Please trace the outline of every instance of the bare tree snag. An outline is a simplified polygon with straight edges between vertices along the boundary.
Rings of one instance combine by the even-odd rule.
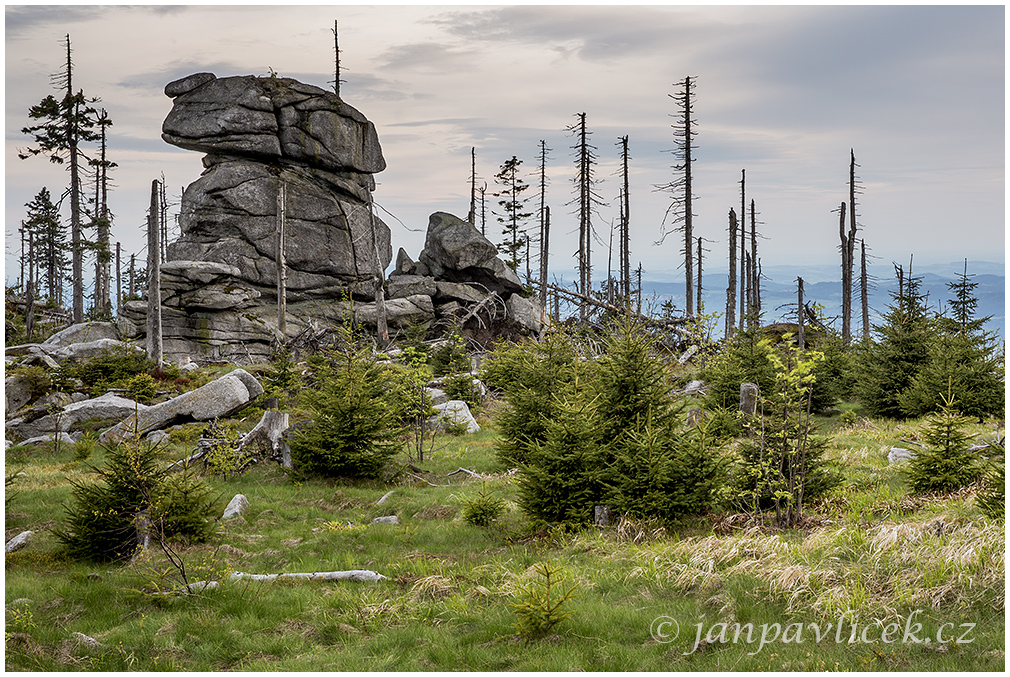
[[[729,339],[734,333],[736,322],[735,314],[736,310],[737,276],[736,243],[738,226],[736,212],[731,208],[729,212],[729,268],[728,283],[726,293],[726,310],[724,336]]]
[[[334,52],[335,56],[334,71],[335,75],[334,84],[334,93],[339,99],[340,95],[340,72],[341,68],[340,63],[340,53],[338,35],[338,22],[335,18],[332,31],[334,39]]]
[[[540,252],[539,260],[540,264],[539,276],[540,280],[540,304],[542,308],[547,308],[547,288],[549,253],[549,208],[546,204],[546,187],[547,183],[546,166],[547,155],[549,151],[544,140],[541,140],[540,169]]]
[[[630,186],[628,162],[630,158],[628,147],[628,136],[626,135],[621,138],[621,150],[623,189],[621,210],[620,249],[620,286],[625,306],[630,307],[631,288],[630,275]]]
[[[375,297],[377,316],[377,331],[380,347],[385,348],[389,342],[387,318],[384,300],[384,272],[378,248],[378,238],[376,232],[374,212],[374,204],[370,194],[369,196],[369,214],[371,234],[376,268],[379,274],[374,278],[375,288]]]
[[[868,289],[869,279],[867,267],[867,262],[865,240],[861,239],[861,261],[860,284],[862,327],[862,336],[867,339],[870,334],[869,308],[868,297]]]
[[[798,336],[797,338],[799,350],[805,350],[804,315],[804,290],[802,277],[797,277],[797,293],[798,297],[797,310]]]
[[[287,344],[286,309],[286,285],[287,277],[285,253],[286,189],[285,181],[279,175],[278,180],[276,216],[277,220],[277,246],[276,253],[277,285],[278,331],[283,344]]]
[[[467,219],[471,224],[475,224],[476,214],[476,176],[475,153],[475,147],[471,147],[471,166],[470,189],[470,206]]]
[[[118,241],[116,244],[116,305],[117,317],[119,313],[122,305],[121,263],[121,245]]]
[[[746,249],[746,203],[745,198],[746,194],[745,189],[746,184],[745,177],[745,169],[741,169],[741,190],[740,235],[740,254],[739,285],[740,298],[739,317],[739,329],[743,330],[746,314],[747,279],[745,255]]]
[[[154,362],[160,370],[163,364],[163,344],[161,315],[160,270],[160,228],[158,223],[161,212],[159,208],[159,181],[155,179],[152,183],[150,209],[148,219],[148,260],[147,271],[148,283],[147,334],[146,339],[148,359]]]

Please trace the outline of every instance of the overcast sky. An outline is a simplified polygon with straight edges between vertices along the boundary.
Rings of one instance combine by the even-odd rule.
[[[838,205],[847,198],[849,150],[854,149],[863,190],[858,209],[863,238],[882,261],[1004,260],[1005,24],[1003,6],[694,7],[690,6],[170,6],[5,6],[6,88],[6,265],[8,281],[16,277],[17,231],[26,203],[45,185],[56,195],[67,185],[68,173],[40,157],[20,161],[16,149],[30,144],[19,130],[28,124],[27,109],[53,91],[48,76],[61,70],[63,36],[69,32],[74,47],[75,86],[100,99],[112,119],[109,158],[118,163],[110,205],[115,217],[113,236],[129,252],[140,252],[151,180],[163,174],[173,195],[200,176],[201,154],[167,145],[159,134],[172,102],[162,92],[167,82],[203,70],[222,76],[275,73],[326,88],[333,79],[332,20],[339,19],[343,98],[375,123],[388,169],[377,176],[376,202],[401,221],[383,215],[393,232],[393,244],[417,258],[430,213],[443,210],[465,217],[469,206],[470,148],[476,147],[478,175],[491,185],[501,163],[516,154],[533,177],[541,138],[550,146],[548,203],[553,207],[551,270],[572,269],[578,238],[573,208],[574,140],[564,129],[585,111],[599,159],[597,192],[608,202],[593,225],[605,243],[618,216],[618,137],[630,136],[632,261],[651,273],[674,273],[680,264],[678,235],[655,246],[670,198],[654,187],[671,181],[675,82],[696,77],[695,234],[707,239],[706,269],[725,268],[727,211],[739,205],[740,169],[746,169],[748,199],[756,200],[764,264],[837,262]],[[605,277],[606,250],[599,245],[594,254],[595,280]],[[500,229],[488,223],[492,241]]]

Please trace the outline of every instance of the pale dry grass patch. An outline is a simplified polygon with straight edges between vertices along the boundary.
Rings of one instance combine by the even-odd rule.
[[[768,598],[784,601],[788,612],[816,611],[829,615],[852,612],[874,617],[895,617],[900,607],[935,608],[939,606],[968,607],[995,598],[1000,609],[1004,606],[1004,529],[1001,523],[971,519],[961,516],[948,516],[916,522],[884,523],[867,528],[858,525],[813,528],[801,541],[787,541],[776,534],[762,534],[756,527],[729,535],[688,538],[675,543],[650,543],[624,553],[629,565],[625,580],[644,579],[685,592],[710,591],[722,587],[729,578],[746,575],[766,586]]]

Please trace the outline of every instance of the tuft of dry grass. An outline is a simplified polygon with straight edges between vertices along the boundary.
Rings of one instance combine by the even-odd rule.
[[[758,581],[769,599],[785,600],[788,612],[815,611],[833,615],[851,612],[868,617],[894,617],[900,606],[927,608],[995,603],[1002,609],[1004,602],[1004,529],[1001,523],[950,515],[907,522],[885,522],[869,528],[858,525],[817,527],[796,542],[752,527],[727,535],[684,539],[678,542],[656,542],[627,553],[631,565],[625,579],[646,578],[685,592],[710,594],[720,589],[729,578],[744,576]]]

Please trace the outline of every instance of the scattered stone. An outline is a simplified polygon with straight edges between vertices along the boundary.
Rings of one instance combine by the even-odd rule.
[[[431,400],[432,405],[438,405],[447,403],[450,400],[444,390],[437,388],[426,387],[425,390]]]
[[[34,532],[30,530],[26,530],[13,537],[13,538],[6,542],[5,551],[7,553],[15,552],[24,548],[31,542]]]
[[[915,452],[908,449],[897,447],[891,447],[888,453],[888,460],[890,464],[893,464],[909,460],[915,458]]]
[[[523,330],[536,335],[540,334],[542,327],[541,319],[543,315],[543,311],[538,302],[531,298],[525,298],[518,294],[512,294],[506,302],[506,306],[509,318]]]
[[[229,519],[243,515],[245,511],[249,508],[249,503],[246,497],[241,494],[236,494],[227,506],[221,518],[223,520]]]
[[[20,443],[23,446],[46,443],[53,443],[58,439],[61,444],[74,444],[75,440],[71,434],[64,432],[60,432],[58,433],[53,433],[30,438]]]
[[[472,434],[480,431],[481,429],[472,415],[467,404],[463,401],[459,400],[451,400],[445,403],[433,407],[439,412],[431,421],[439,425],[443,421],[455,425],[460,425],[465,426],[468,434]]]
[[[91,637],[79,632],[75,632],[70,636],[77,640],[81,644],[85,645],[89,647],[96,648],[101,646],[99,641]]]
[[[396,515],[377,517],[372,520],[372,524],[378,524],[397,525],[401,523],[400,518]]]
[[[155,430],[148,434],[146,437],[147,442],[153,446],[159,444],[169,442],[170,434],[163,430]]]

